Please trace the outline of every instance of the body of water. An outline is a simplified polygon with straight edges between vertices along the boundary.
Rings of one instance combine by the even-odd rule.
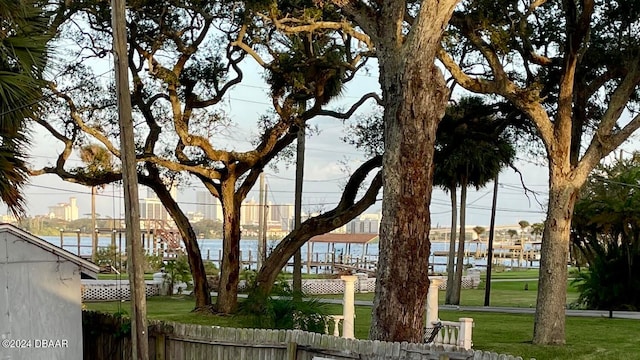
[[[363,259],[369,261],[377,261],[378,253],[378,243],[371,243],[366,246],[352,243],[348,248],[346,244],[336,244],[332,246],[325,243],[315,243],[313,246],[312,259],[324,260],[329,259],[333,256],[337,259],[341,256],[349,255],[353,259]],[[41,236],[47,241],[77,255],[79,254],[84,257],[90,257],[92,251],[91,244],[91,238],[87,236],[65,236],[61,244],[61,236]],[[198,241],[203,259],[208,259],[219,264],[222,247],[222,239],[199,239]],[[433,254],[448,250],[449,242],[432,242],[431,247],[432,254],[429,263],[433,265],[435,272],[445,272],[447,260],[446,256],[435,256]],[[486,251],[486,243],[471,242],[465,247],[470,256],[465,258],[464,263],[485,268],[487,264],[486,258],[475,258],[476,246],[482,254]],[[258,241],[253,239],[240,240],[241,257],[243,261],[255,260],[258,253]],[[98,246],[103,249],[112,245],[112,237],[99,237]],[[115,236],[115,244],[118,249],[126,250],[125,236]],[[518,260],[505,258],[497,260],[505,266],[518,266]],[[267,240],[267,254],[271,251],[279,241]],[[539,267],[538,261],[520,263],[521,267]],[[303,264],[307,261],[307,243],[301,248]],[[526,244],[525,250],[531,249],[531,244]],[[151,247],[146,250],[151,252]],[[255,262],[252,267],[255,268]]]

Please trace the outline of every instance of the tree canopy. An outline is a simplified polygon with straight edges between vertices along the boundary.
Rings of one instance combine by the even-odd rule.
[[[636,35],[640,19],[640,8],[633,2],[594,0],[568,1],[533,1],[529,2],[470,0],[463,3],[453,17],[438,57],[458,83],[472,92],[499,95],[514,105],[534,124],[544,145],[549,168],[550,186],[547,217],[541,250],[541,273],[533,340],[536,344],[563,344],[565,340],[564,312],[567,280],[566,261],[568,257],[570,229],[574,204],[580,188],[593,168],[640,127],[640,114],[638,107],[640,75],[640,41]]]
[[[240,206],[266,165],[296,138],[297,129],[306,125],[307,121],[319,115],[348,116],[337,111],[325,110],[324,106],[335,96],[339,95],[342,84],[351,80],[363,60],[359,57],[349,62],[345,43],[319,34],[310,38],[284,35],[269,31],[259,19],[247,9],[227,3],[159,1],[161,2],[133,2],[128,10],[129,71],[133,74],[131,92],[137,144],[138,180],[155,192],[177,225],[184,243],[193,276],[197,308],[210,309],[211,301],[196,235],[183,210],[170,193],[170,186],[198,181],[221,202],[224,216],[221,278],[216,310],[227,314],[235,310],[239,270]],[[48,117],[35,120],[65,146],[55,164],[35,170],[34,174],[55,174],[66,180],[92,186],[116,181],[121,178],[119,162],[109,166],[100,165],[101,152],[87,151],[97,146],[104,148],[117,159],[120,155],[116,109],[112,79],[102,77],[93,66],[111,53],[110,7],[105,2],[71,3],[65,14],[68,20],[60,27],[59,40],[70,44],[68,57],[80,60],[61,64],[60,75],[48,85],[55,100],[49,103]],[[245,149],[220,139],[217,135],[229,130],[230,121],[225,111],[225,98],[245,78],[243,67],[248,60],[262,68],[270,88],[271,112],[255,119],[259,133]],[[333,215],[341,216],[355,204],[363,211],[362,204],[374,202],[376,190],[359,200],[357,185]],[[78,151],[94,160],[95,166],[79,168],[68,165],[69,158]],[[355,111],[370,95],[353,106],[350,111]],[[377,166],[368,166],[366,171],[374,171]]]

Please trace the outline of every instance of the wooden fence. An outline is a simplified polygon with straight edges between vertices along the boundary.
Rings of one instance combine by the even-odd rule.
[[[351,339],[294,330],[239,329],[156,321],[149,321],[149,337],[150,359],[161,360],[198,360],[202,359],[235,360],[272,359],[298,360],[345,359],[390,360],[409,359],[420,360],[435,359],[516,360],[522,358],[457,348],[422,344],[398,343]],[[83,312],[84,360],[130,360],[130,335],[127,331],[127,321],[109,315],[92,312]]]

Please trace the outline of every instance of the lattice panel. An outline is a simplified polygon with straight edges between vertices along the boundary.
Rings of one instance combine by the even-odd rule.
[[[128,281],[119,283],[107,282],[88,282],[82,281],[82,297],[83,301],[104,301],[129,300],[131,295]],[[147,297],[160,295],[160,284],[147,282],[146,285],[146,295]]]
[[[464,275],[462,279],[462,289],[477,289],[480,283],[480,272],[470,272],[468,275]],[[447,286],[447,277],[438,276],[430,278],[437,278],[443,280],[439,286],[439,290],[446,290]]]
[[[365,279],[359,279],[356,283],[356,291],[363,292],[374,292],[375,290],[376,279],[374,278],[367,278]]]
[[[315,281],[311,280],[307,281],[303,281],[302,286],[303,292],[310,294],[336,294],[344,292],[344,281],[337,279],[325,279],[321,281]]]
[[[123,281],[119,283],[116,281],[102,281],[88,280],[82,282],[82,292],[83,300],[111,301],[116,300],[128,300],[130,296],[128,281]],[[344,293],[344,282],[340,279],[317,279],[313,280],[304,280],[302,284],[304,293],[315,295],[318,294],[340,294]],[[375,287],[376,279],[362,276],[357,279],[355,283],[355,292],[375,292]],[[477,288],[480,282],[480,273],[473,272],[463,277],[462,284],[463,289],[473,288]],[[159,295],[162,284],[161,282],[146,282],[146,296],[155,296]],[[443,280],[439,287],[440,290],[446,290],[446,277],[436,277]],[[246,281],[241,280],[238,287],[240,292],[246,290]],[[289,285],[292,286],[292,281],[289,279]]]
[[[320,294],[340,294],[344,293],[344,281],[340,279],[318,279],[316,280],[304,280],[302,283],[302,289],[304,293],[313,295]],[[358,279],[355,283],[355,292],[371,292],[375,290],[375,278],[369,279]],[[292,281],[289,279],[289,285],[292,286]]]
[[[318,279],[314,280],[304,280],[302,284],[303,292],[313,295],[320,294],[340,294],[344,293],[344,282],[340,279]],[[374,292],[375,290],[376,279],[374,278],[359,277],[355,283],[355,290],[357,293],[362,292]],[[462,288],[464,289],[477,288],[480,282],[480,277],[479,273],[471,273],[471,274],[463,276],[462,283]],[[447,277],[432,277],[441,279],[442,283],[438,286],[440,290],[446,290],[447,283],[446,285]],[[289,279],[289,285],[292,286],[292,281]],[[238,288],[243,288],[242,283]]]

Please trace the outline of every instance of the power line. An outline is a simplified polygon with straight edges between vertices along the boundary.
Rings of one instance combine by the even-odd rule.
[[[351,176],[344,176],[344,177],[329,179],[304,179],[305,182],[330,182],[344,180],[348,179]],[[271,173],[267,173],[268,176],[274,177],[278,179],[290,181],[295,181],[295,179],[291,178],[282,177]]]

